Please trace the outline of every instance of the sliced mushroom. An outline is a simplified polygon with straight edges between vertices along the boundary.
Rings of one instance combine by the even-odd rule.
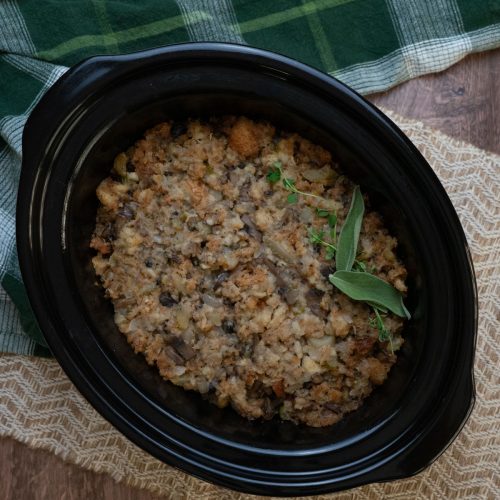
[[[178,301],[173,298],[168,292],[162,292],[159,297],[159,303],[165,307],[171,307],[179,303],[178,302]]]
[[[297,262],[293,254],[288,245],[285,246],[285,243],[274,240],[270,237],[265,235],[263,237],[263,242],[271,251],[274,255],[288,264],[293,266],[297,266]]]
[[[270,259],[260,256],[256,261],[256,262],[266,266],[273,275],[274,275],[277,287],[277,290],[280,295],[289,305],[293,305],[297,303],[300,297],[300,291],[295,288],[290,284],[292,280],[296,279],[298,275],[293,269],[287,268],[283,268],[281,271]]]
[[[242,201],[247,202],[251,201],[250,192],[251,179],[247,179],[242,185],[240,188],[240,194],[239,199]]]
[[[116,230],[114,224],[111,222],[107,222],[104,226],[102,230],[100,235],[104,240],[109,242],[114,240],[116,237]]]
[[[195,350],[182,339],[178,337],[174,337],[170,342],[170,344],[181,357],[186,361],[192,359],[196,354]]]
[[[255,380],[252,384],[247,390],[247,393],[249,397],[254,398],[258,398],[262,396],[265,388],[263,383],[259,380]]]
[[[229,278],[230,274],[229,272],[225,271],[216,275],[214,281],[214,289],[216,289],[225,281]]]
[[[243,346],[241,352],[243,357],[251,357],[260,341],[260,339],[258,335],[254,333],[250,343],[250,340],[243,344]]]
[[[284,212],[284,213],[280,222],[281,225],[284,226],[289,223],[292,222],[298,222],[301,218],[301,212],[297,207],[293,206],[288,206]]]
[[[171,345],[167,345],[165,348],[165,352],[170,359],[177,365],[184,365],[184,360],[178,353]]]
[[[331,402],[328,402],[324,404],[324,407],[327,408],[327,409],[337,413],[341,413],[342,409],[341,406],[335,403]]]
[[[285,287],[287,288],[281,292],[283,293],[280,293],[288,305],[294,305],[299,301],[300,295],[300,291],[296,289],[288,287]]]
[[[222,329],[223,329],[225,333],[230,334],[235,333],[235,325],[233,320],[229,319],[224,319],[222,323]]]
[[[263,238],[262,234],[257,228],[251,218],[246,214],[241,217],[242,221],[245,225],[244,229],[249,235],[260,243],[262,242],[262,238]]]
[[[284,399],[280,398],[269,397],[264,399],[263,406],[263,418],[267,420],[271,419],[277,412],[282,403]]]
[[[328,315],[328,312],[322,309],[320,305],[321,300],[324,294],[322,291],[315,288],[310,288],[305,296],[307,304],[311,311],[317,316],[325,320]]]
[[[331,274],[334,272],[333,268],[329,265],[323,264],[320,268],[320,272],[322,276],[326,279],[328,279],[330,274]]]
[[[129,220],[133,218],[136,212],[138,205],[137,203],[133,202],[128,202],[130,203],[125,203],[122,208],[118,211],[117,215],[124,218],[125,219]]]
[[[276,265],[269,259],[265,257],[261,256],[254,261],[258,264],[264,265],[274,275],[278,288],[283,288],[283,289],[287,287],[287,282],[283,279],[282,274]]]

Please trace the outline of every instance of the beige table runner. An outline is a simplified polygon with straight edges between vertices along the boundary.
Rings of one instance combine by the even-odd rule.
[[[434,464],[416,477],[391,483],[370,485],[346,492],[317,498],[350,499],[354,498],[443,499],[459,498],[492,499],[500,497],[500,379],[499,375],[500,335],[500,157],[452,139],[417,122],[394,116],[392,117],[409,136],[427,159],[443,183],[462,221],[472,252],[477,276],[480,310],[479,332],[475,368],[477,401],[473,414],[455,442]],[[117,480],[173,498],[221,499],[240,499],[248,496],[223,489],[198,480],[163,464],[142,451],[126,439],[96,412],[77,391],[54,360],[3,354],[0,358],[0,436],[10,436],[32,447],[46,449],[68,461],[90,470],[107,473]]]

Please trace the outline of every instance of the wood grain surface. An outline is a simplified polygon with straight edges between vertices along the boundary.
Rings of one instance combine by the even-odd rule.
[[[427,75],[407,82],[384,93],[372,95],[367,98],[375,104],[392,110],[405,117],[416,119],[457,139],[468,142],[488,151],[500,153],[500,49],[468,57],[442,73]]]
[[[422,77],[403,84],[385,93],[369,96],[369,100],[407,117],[414,118],[455,138],[469,142],[481,148],[500,154],[500,49],[468,57],[443,73]],[[93,473],[63,462],[60,458],[42,450],[34,450],[11,439],[0,439],[0,500],[113,500],[152,499],[157,497],[148,492],[117,483],[108,475]]]
[[[0,500],[7,500],[151,500],[160,498],[147,491],[130,487],[115,481],[108,474],[100,474],[82,469],[75,465],[66,463],[51,453],[41,450],[34,450],[10,438],[1,438],[0,443]]]

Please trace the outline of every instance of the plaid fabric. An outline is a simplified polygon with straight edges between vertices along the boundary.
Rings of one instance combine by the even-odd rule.
[[[19,271],[15,245],[15,200],[21,161],[21,140],[23,127],[30,112],[46,90],[72,65],[91,55],[121,53],[185,41],[223,41],[247,44],[283,53],[328,72],[362,93],[380,91],[421,74],[443,70],[468,54],[500,46],[500,0],[174,0],[150,0],[146,2],[102,0],[0,0],[0,281],[4,290],[0,289],[0,351],[42,355],[49,353],[31,312]]]

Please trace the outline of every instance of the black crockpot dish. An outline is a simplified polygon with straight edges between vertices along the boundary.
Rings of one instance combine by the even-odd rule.
[[[416,148],[387,117],[343,84],[322,73],[290,59],[261,50],[233,45],[203,43],[172,46],[129,55],[94,57],[69,70],[47,93],[29,117],[23,137],[23,163],[17,210],[18,249],[22,272],[32,305],[50,348],[74,384],[99,412],[132,441],[156,457],[202,479],[245,492],[279,495],[317,494],[355,487],[366,483],[404,478],[420,471],[438,457],[462,428],[474,403],[473,358],[477,320],[477,299],[471,258],[460,222],[441,184]],[[406,341],[386,383],[375,391],[359,409],[334,426],[317,429],[278,421],[247,421],[230,409],[218,409],[193,392],[187,392],[161,379],[140,355],[135,355],[113,323],[112,307],[96,284],[89,245],[96,214],[95,186],[108,174],[115,155],[130,146],[147,128],[166,119],[209,116],[229,113],[265,118],[327,147],[352,179],[359,183],[400,241],[400,254],[409,269],[409,308],[413,316],[405,330]]]

